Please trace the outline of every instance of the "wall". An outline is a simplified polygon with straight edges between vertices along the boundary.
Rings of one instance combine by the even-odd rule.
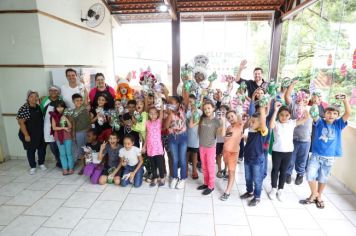
[[[47,94],[47,89],[51,82],[51,68],[64,68],[70,65],[99,68],[106,76],[109,84],[113,85],[114,81],[112,45],[112,19],[109,12],[105,7],[105,18],[101,25],[92,29],[80,21],[81,16],[85,15],[90,6],[95,3],[102,3],[102,0],[60,0],[56,1],[40,0],[0,0],[0,7],[0,84],[0,150],[2,149],[6,159],[24,158],[25,153],[17,137],[18,127],[15,115],[20,106],[24,103],[27,90],[32,89],[38,90],[41,96]]]
[[[356,194],[356,173],[355,169],[356,165],[356,145],[355,147],[356,139],[356,126],[348,125],[343,131],[342,135],[343,141],[342,139],[343,157],[337,160],[334,165],[332,174],[341,182]]]

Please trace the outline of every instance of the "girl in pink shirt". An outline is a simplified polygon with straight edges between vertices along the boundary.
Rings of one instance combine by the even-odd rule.
[[[164,177],[164,171],[163,164],[164,166],[163,157],[164,153],[161,136],[161,132],[163,115],[163,111],[162,107],[158,112],[158,108],[152,107],[148,109],[148,120],[146,123],[146,136],[145,143],[142,150],[143,154],[145,151],[150,161],[153,174],[153,179],[150,185],[152,187],[156,186],[158,176],[157,172],[157,168],[159,171],[159,177],[160,179],[159,186],[163,186],[165,184]]]

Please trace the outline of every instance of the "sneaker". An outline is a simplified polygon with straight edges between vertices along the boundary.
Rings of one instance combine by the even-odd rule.
[[[283,202],[284,198],[283,200],[283,193],[282,195],[283,190],[281,189],[278,190],[276,195],[278,200],[282,202]]]
[[[224,193],[223,194],[220,198],[221,201],[225,201],[229,199],[228,198],[230,197],[230,194]]]
[[[41,165],[39,165],[39,166],[42,171],[46,171],[47,169],[45,165],[43,164]]]
[[[203,184],[204,185],[202,185],[198,187],[197,186],[197,190],[204,190],[208,188],[208,186]]]
[[[260,203],[260,198],[258,198],[254,197],[248,204],[248,206],[251,206],[249,207],[255,206]]]
[[[271,199],[269,200],[274,200],[277,192],[277,189],[276,188],[272,188],[268,194],[268,197]]]
[[[176,188],[176,187],[178,180],[177,178],[173,178],[170,184],[170,188],[172,189]]]
[[[245,192],[242,196],[241,194],[240,197],[241,199],[245,199],[250,198],[254,196],[253,193],[246,192],[246,194]]]
[[[298,185],[302,184],[303,182],[303,175],[297,174],[297,176],[295,180],[295,184]]]
[[[31,174],[29,175],[34,175],[36,171],[36,168],[31,168],[29,172]]]
[[[204,195],[209,195],[213,190],[214,192],[214,187],[213,189],[207,188],[201,193]]]
[[[183,179],[184,180],[179,180],[176,186],[176,189],[183,189],[185,185],[185,180]]]
[[[286,178],[286,182],[287,184],[291,184],[291,175],[287,175]]]

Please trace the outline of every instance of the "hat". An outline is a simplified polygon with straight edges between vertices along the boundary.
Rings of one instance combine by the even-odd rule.
[[[32,95],[34,93],[38,96],[39,96],[38,92],[34,90],[31,90],[31,89],[27,91],[27,98],[26,96],[27,100],[31,94]]]
[[[52,85],[47,89],[50,90],[57,90],[60,94],[61,90],[58,86],[54,85]]]

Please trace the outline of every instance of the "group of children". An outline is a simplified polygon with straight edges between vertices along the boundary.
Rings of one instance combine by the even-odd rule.
[[[243,199],[251,199],[248,206],[255,206],[260,202],[263,181],[267,174],[267,158],[269,148],[272,156],[271,188],[268,194],[269,198],[283,200],[284,183],[291,183],[291,175],[295,165],[297,172],[296,184],[301,184],[306,169],[312,195],[300,203],[305,204],[316,203],[319,208],[325,207],[321,196],[335,158],[341,156],[341,130],[346,126],[350,111],[350,107],[345,96],[339,96],[345,107],[345,114],[339,119],[339,110],[334,107],[323,108],[320,104],[320,94],[311,94],[306,90],[298,91],[293,99],[292,92],[296,82],[292,82],[287,88],[282,89],[277,96],[266,98],[267,90],[259,86],[248,100],[250,108],[242,114],[231,108],[229,104],[222,102],[222,94],[218,90],[213,97],[204,96],[202,100],[184,90],[182,96],[168,96],[168,89],[162,84],[159,96],[163,103],[156,103],[157,94],[145,93],[141,97],[123,102],[118,99],[113,107],[109,107],[107,95],[103,94],[96,95],[94,105],[89,111],[81,94],[74,94],[72,98],[75,108],[68,111],[64,102],[60,101],[55,104],[54,111],[50,113],[53,134],[58,146],[64,175],[73,174],[76,157],[72,153],[72,142],[76,141],[79,132],[86,131],[86,145],[75,148],[81,167],[78,174],[85,174],[92,177],[95,171],[99,173],[92,182],[100,184],[112,183],[123,186],[131,184],[135,187],[141,186],[144,178],[153,186],[164,186],[169,173],[171,188],[183,189],[188,175],[188,165],[192,164],[191,179],[199,179],[198,168],[201,164],[203,176],[203,184],[196,188],[206,195],[210,194],[215,189],[215,176],[228,179],[226,188],[220,198],[223,202],[229,198],[235,179],[236,166],[243,154],[246,185],[246,193],[240,196]],[[320,110],[317,115],[310,113],[310,102]],[[312,142],[312,154],[309,159],[309,147]],[[225,164],[222,169],[222,159]],[[219,169],[216,173],[216,163]]]

